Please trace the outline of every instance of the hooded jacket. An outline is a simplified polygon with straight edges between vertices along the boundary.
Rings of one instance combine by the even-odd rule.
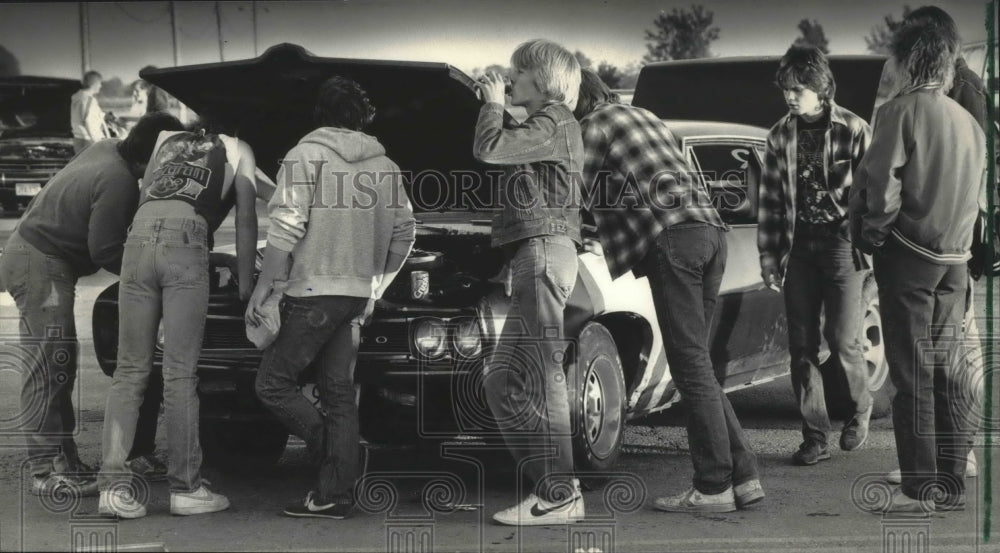
[[[286,155],[278,172],[277,187],[268,205],[270,220],[268,243],[276,248],[293,253],[286,294],[297,297],[331,295],[371,298],[385,273],[389,252],[407,256],[414,241],[415,225],[411,205],[404,188],[402,174],[377,139],[364,133],[325,126],[309,133]]]

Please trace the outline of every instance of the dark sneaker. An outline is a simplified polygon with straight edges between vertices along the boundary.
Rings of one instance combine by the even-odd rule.
[[[869,424],[872,411],[872,406],[863,412],[858,413],[844,424],[839,441],[840,448],[845,451],[852,451],[862,446],[867,439],[869,431]]]
[[[336,503],[318,504],[313,500],[317,494],[310,490],[303,502],[293,504],[284,509],[283,514],[292,517],[337,519],[338,520],[346,518],[354,508],[354,503]]]
[[[807,440],[800,444],[799,449],[793,456],[794,463],[798,465],[814,465],[820,461],[827,460],[831,458],[830,454],[826,445],[811,440]]]
[[[754,479],[738,485],[733,488],[736,506],[741,509],[745,508],[763,499],[765,495],[759,479]]]
[[[691,513],[704,513],[708,512],[717,513],[733,512],[737,509],[732,486],[718,494],[703,494],[693,487],[684,492],[677,495],[658,498],[654,500],[654,508],[661,511]]]
[[[84,474],[68,473],[50,473],[49,475],[33,477],[29,493],[38,496],[59,496],[63,494],[71,494],[75,497],[89,497],[98,495],[98,487],[96,478]]]
[[[165,481],[167,476],[167,466],[152,454],[137,457],[126,462],[126,467],[137,476],[141,477],[148,482],[156,482]]]

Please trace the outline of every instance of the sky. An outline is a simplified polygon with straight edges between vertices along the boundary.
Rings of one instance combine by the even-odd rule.
[[[620,67],[639,62],[646,52],[644,32],[660,12],[697,3],[712,11],[721,37],[710,45],[712,53],[719,56],[750,55],[780,55],[799,34],[797,24],[802,18],[816,19],[824,28],[832,54],[867,54],[864,38],[887,14],[901,19],[904,2],[881,0],[771,0],[605,1],[593,0],[561,1],[413,0],[358,0],[317,2],[176,2],[177,56],[175,60],[169,2],[114,2],[85,4],[89,26],[89,65],[108,78],[117,76],[127,83],[136,78],[141,67],[151,64],[162,67],[255,57],[253,7],[256,3],[256,54],[279,42],[298,43],[321,56],[447,62],[467,72],[493,64],[507,65],[511,51],[522,41],[541,36],[583,52],[596,63],[606,61]],[[0,3],[0,44],[18,59],[23,74],[79,78],[84,66],[80,2],[37,3]],[[986,40],[985,0],[948,0],[935,3],[953,15],[966,42]]]

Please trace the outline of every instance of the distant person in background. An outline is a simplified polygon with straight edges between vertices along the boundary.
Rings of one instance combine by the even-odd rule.
[[[986,133],[987,118],[986,101],[988,92],[981,78],[969,68],[963,57],[959,53],[954,66],[954,81],[946,96],[959,103],[975,120]],[[956,51],[960,52],[961,40],[956,23],[944,10],[934,6],[923,6],[911,12],[903,21],[903,26],[916,25],[935,25]],[[884,65],[873,112],[873,126],[879,106],[903,93],[902,87],[909,81],[904,68],[900,67],[894,56],[890,57]],[[978,477],[978,468],[974,451],[970,450],[967,458],[966,477]],[[974,389],[970,391],[976,398],[982,394],[982,390],[978,389],[982,381],[980,377],[970,377],[961,379],[963,383],[972,385]],[[965,306],[966,312],[972,314],[970,309],[973,299],[973,284],[970,279]],[[887,480],[891,483],[897,484],[902,482],[900,470],[896,469],[887,474]],[[982,356],[970,354],[970,358],[983,359]],[[999,233],[1000,229],[993,229]]]
[[[144,115],[147,111],[148,92],[151,85],[148,82],[141,79],[136,79],[130,87],[131,91],[132,103],[130,110],[130,116],[137,117]]]
[[[181,123],[167,113],[143,117],[124,140],[103,140],[79,155],[58,172],[32,201],[8,241],[0,260],[0,284],[13,295],[20,317],[20,340],[23,348],[35,348],[42,356],[26,356],[21,396],[22,410],[28,417],[23,426],[27,431],[28,470],[32,479],[29,492],[36,495],[49,495],[64,485],[78,496],[97,495],[94,469],[81,462],[73,436],[75,428],[73,390],[77,369],[78,347],[74,314],[76,280],[102,269],[119,275],[126,233],[139,202],[138,178],[142,177],[160,131],[181,130]],[[151,385],[143,399],[135,448],[128,458],[141,460],[130,469],[149,480],[165,477],[165,470],[152,456],[162,386]]]
[[[87,71],[82,80],[83,88],[71,96],[71,122],[74,150],[78,154],[95,142],[108,137],[108,132],[105,125],[104,114],[99,105],[96,96],[102,87],[102,77],[100,73],[95,71]]]
[[[146,86],[146,113],[152,113],[162,111],[168,111],[171,97],[162,89],[140,78],[140,82]],[[152,65],[147,65],[140,70],[140,74],[143,72],[157,69],[157,67]]]

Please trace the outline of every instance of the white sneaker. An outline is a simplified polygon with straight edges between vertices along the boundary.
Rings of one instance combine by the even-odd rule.
[[[703,494],[691,486],[687,491],[677,495],[660,497],[654,500],[654,506],[658,511],[675,512],[700,513],[709,512],[719,513],[732,512],[737,510],[734,492],[732,486],[718,494]]]
[[[585,507],[583,497],[574,478],[575,492],[573,496],[557,503],[543,500],[539,498],[534,494],[530,494],[526,499],[517,505],[494,514],[492,519],[501,524],[515,526],[536,526],[570,524],[582,521],[585,517]]]
[[[978,477],[978,470],[977,461],[973,450],[970,450],[967,459],[967,463],[965,473],[966,478],[974,478]],[[891,484],[901,484],[902,481],[900,469],[896,469],[886,474],[886,481]]]
[[[143,504],[136,500],[130,490],[118,487],[108,490],[101,491],[99,499],[99,514],[105,516],[113,516],[124,519],[135,519],[143,517],[147,514],[146,508]]]
[[[230,505],[229,500],[223,495],[212,492],[202,484],[199,488],[192,492],[184,493],[170,493],[170,512],[174,515],[193,515],[211,513],[221,511],[227,509]]]

